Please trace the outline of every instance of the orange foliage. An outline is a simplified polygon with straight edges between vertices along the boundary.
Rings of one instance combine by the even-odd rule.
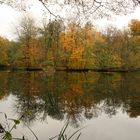
[[[129,25],[131,31],[133,35],[140,35],[140,20],[134,19],[132,19]]]
[[[101,33],[98,32],[94,30],[94,28],[89,24],[88,26],[88,24],[83,27],[81,27],[75,23],[71,23],[67,25],[69,26],[65,32],[61,32],[60,37],[60,43],[61,49],[63,53],[61,55],[62,60],[67,59],[67,66],[73,68],[84,68],[85,66],[86,58],[85,58],[85,53],[87,50],[87,48],[91,48],[92,49],[94,45],[97,40],[103,42],[104,40],[101,34]],[[88,56],[86,56],[86,57],[90,57]]]

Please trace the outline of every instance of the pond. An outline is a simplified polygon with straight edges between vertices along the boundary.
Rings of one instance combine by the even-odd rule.
[[[0,113],[0,123],[6,126],[7,125],[12,125],[9,119],[14,119],[21,118],[21,122],[16,129],[13,129],[12,134],[15,137],[19,137],[24,136],[30,140],[36,140],[35,136],[31,133],[30,128],[35,134],[39,140],[49,140],[49,138],[56,136],[67,122],[69,122],[69,126],[66,130],[66,134],[69,136],[78,129],[83,128],[80,132],[81,132],[80,140],[139,140],[140,136],[140,72],[122,73],[103,73],[87,72],[83,73],[69,72],[57,72],[53,74],[49,74],[42,72],[10,72],[2,71],[0,74]],[[7,116],[9,124],[6,124],[3,116],[5,112]]]

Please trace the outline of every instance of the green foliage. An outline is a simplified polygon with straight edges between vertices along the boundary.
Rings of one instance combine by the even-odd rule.
[[[10,132],[6,131],[5,132],[3,139],[6,140],[12,140],[12,136]]]
[[[110,45],[106,43],[107,44],[103,43],[105,44],[98,42],[95,44],[95,51],[94,49],[95,55],[95,59],[96,67],[100,69],[107,69],[114,68],[118,67],[118,65],[115,59],[116,59],[115,56],[115,52],[113,52],[112,47],[111,45],[110,47]]]
[[[5,121],[4,126],[1,124],[0,125],[0,129],[2,134],[3,132],[3,136],[2,139],[5,140],[12,140],[13,138],[12,133],[13,129],[17,129],[17,127],[20,123],[20,119],[22,118],[16,119],[12,119],[8,118],[6,114],[5,113],[1,113],[3,116],[4,114],[4,120],[5,118],[4,123]],[[10,127],[10,122],[8,121],[12,121],[14,124],[13,123],[11,129]],[[23,140],[22,138],[21,140]]]
[[[8,63],[13,67],[19,67],[23,65],[22,59],[23,57],[22,49],[19,42],[14,42],[13,40],[10,44],[10,48],[8,50],[8,54],[7,52],[8,56]]]
[[[110,54],[109,49],[107,45],[97,43],[95,46],[96,46],[95,53],[96,51],[96,63],[97,67],[102,69],[110,67],[110,63],[109,65],[111,57]]]

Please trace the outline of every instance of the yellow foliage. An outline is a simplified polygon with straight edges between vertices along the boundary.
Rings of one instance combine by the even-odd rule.
[[[136,35],[138,36],[134,36],[132,39],[133,41],[137,43],[138,41],[140,44],[140,35]]]
[[[9,42],[6,38],[0,37],[0,64],[2,64],[6,65],[7,63],[8,56],[7,55],[7,50],[9,46]]]

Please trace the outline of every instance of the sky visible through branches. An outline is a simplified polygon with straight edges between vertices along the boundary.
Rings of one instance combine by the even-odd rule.
[[[102,24],[104,27],[108,21],[107,22],[103,19],[112,19],[108,22],[112,24],[112,21],[119,26],[125,26],[126,22],[130,21],[130,19],[135,18],[139,18],[139,10],[140,10],[138,6],[140,2],[138,1],[140,0],[110,0],[112,1],[106,0],[83,0],[52,0],[25,0],[19,1],[21,0],[1,0],[1,3],[5,3],[0,6],[1,16],[0,15],[1,25],[1,32],[0,34],[6,36],[14,36],[13,35],[12,31],[15,27],[18,21],[23,14],[29,14],[35,18],[37,22],[41,22],[42,20],[43,19],[52,20],[57,18],[62,20],[66,22],[66,21],[73,20],[80,23],[89,21],[95,24],[97,20],[98,22],[99,20],[98,25]],[[2,33],[6,31],[10,31],[12,35],[9,33],[6,35],[6,33]],[[121,15],[116,21],[116,15]],[[133,13],[135,8],[137,8],[135,14],[131,14]],[[130,16],[123,16],[127,14]],[[8,6],[6,5],[10,5],[10,7]]]

